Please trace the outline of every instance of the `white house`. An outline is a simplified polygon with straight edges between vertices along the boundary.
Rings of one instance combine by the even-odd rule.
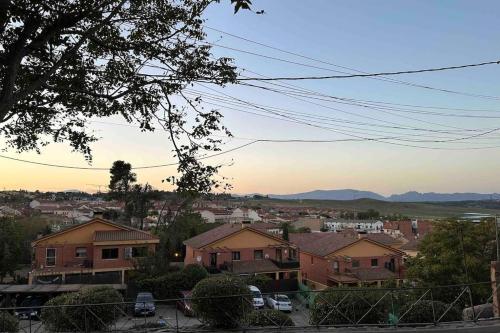
[[[361,231],[365,231],[371,233],[379,233],[383,231],[383,222],[378,220],[355,220],[333,219],[329,219],[324,222],[325,227],[332,231],[338,231],[346,229],[353,229]]]

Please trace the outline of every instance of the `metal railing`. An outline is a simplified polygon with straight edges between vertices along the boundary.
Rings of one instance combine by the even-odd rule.
[[[152,330],[179,331],[203,331],[212,329],[217,322],[226,328],[246,330],[269,328],[289,329],[293,324],[295,328],[347,327],[417,327],[427,325],[441,326],[465,322],[478,325],[484,321],[497,320],[490,315],[486,316],[484,309],[492,306],[491,282],[423,288],[334,288],[320,291],[304,290],[286,293],[293,304],[291,311],[283,316],[268,310],[255,310],[251,294],[210,297],[164,299],[141,303],[126,301],[118,303],[108,303],[29,307],[16,307],[0,308],[0,332],[8,331],[8,319],[14,315],[20,318],[18,331],[31,333],[54,331],[75,332],[112,331],[130,331],[134,330],[144,332]],[[192,304],[204,303],[204,309],[209,309],[219,317],[214,321],[202,313],[194,313]],[[462,317],[462,310],[467,307],[473,313],[465,321]],[[267,309],[273,304],[268,298],[275,294],[263,294]],[[275,310],[289,310],[277,304]],[[487,304],[480,310],[476,310],[478,304]]]

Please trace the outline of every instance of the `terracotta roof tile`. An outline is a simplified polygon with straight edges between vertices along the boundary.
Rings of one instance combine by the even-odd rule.
[[[234,261],[232,263],[232,272],[236,274],[249,274],[253,273],[272,272],[280,270],[271,260],[266,259],[264,260],[256,260]]]
[[[94,238],[94,242],[109,241],[118,241],[139,240],[156,240],[159,238],[147,232],[137,230],[109,230],[107,231],[95,231]]]
[[[300,250],[320,256],[325,256],[333,252],[358,240],[359,239],[343,233],[324,232],[325,233],[291,233],[289,236],[291,242],[298,246]]]

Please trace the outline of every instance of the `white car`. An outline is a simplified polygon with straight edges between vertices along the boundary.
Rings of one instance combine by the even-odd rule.
[[[257,287],[250,285],[248,286],[252,295],[253,300],[253,304],[254,308],[259,309],[260,309],[264,307],[264,300],[260,291]]]
[[[292,304],[290,300],[286,295],[281,294],[277,294],[275,295],[270,295],[267,299],[267,305],[272,309],[278,310],[286,312],[291,312],[292,310]]]

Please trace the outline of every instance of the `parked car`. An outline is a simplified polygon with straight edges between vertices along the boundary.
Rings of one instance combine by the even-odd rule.
[[[141,315],[149,315],[154,316],[156,311],[155,303],[153,295],[149,292],[142,292],[138,293],[134,307],[134,313],[136,316]]]
[[[260,291],[257,287],[250,285],[248,286],[251,292],[253,299],[253,305],[255,309],[260,309],[264,307],[264,300]]]
[[[181,311],[185,316],[190,317],[194,316],[194,312],[191,300],[192,295],[192,291],[181,291],[180,294],[179,300],[177,300],[176,305],[177,309]]]
[[[270,295],[267,299],[267,305],[272,309],[278,310],[286,312],[291,312],[292,310],[292,304],[288,296],[281,294],[278,294],[274,295]]]
[[[22,319],[40,320],[41,306],[45,303],[45,299],[39,296],[29,296],[23,300],[19,306],[20,308],[16,309],[14,313],[17,318]]]

